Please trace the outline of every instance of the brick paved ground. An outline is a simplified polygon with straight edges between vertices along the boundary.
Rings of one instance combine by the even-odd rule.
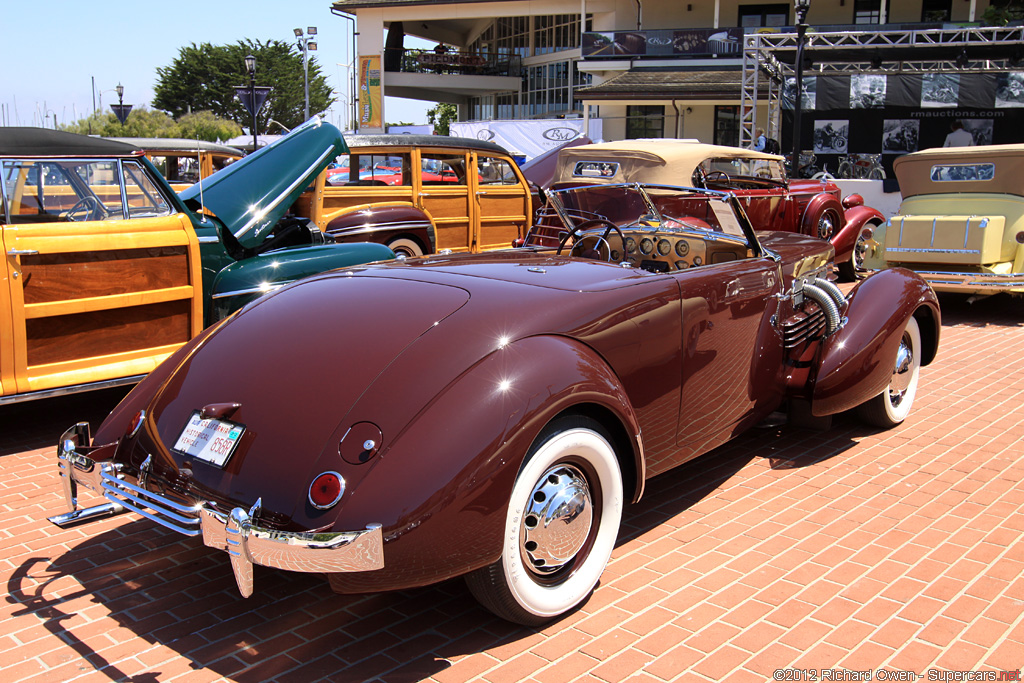
[[[140,519],[125,516],[64,532],[43,521],[62,507],[50,451],[61,429],[85,415],[97,420],[118,400],[114,392],[0,409],[0,579],[7,584],[6,600],[0,602],[0,681],[29,681],[420,681],[626,681],[766,681],[780,668],[823,670],[1018,670],[1024,659],[1024,302],[997,297],[969,306],[959,298],[943,300],[945,323],[939,361],[924,371],[917,405],[907,425],[878,434],[843,416],[828,433],[762,429],[648,485],[646,500],[628,511],[620,544],[597,592],[578,612],[540,631],[513,627],[478,608],[460,581],[408,592],[355,597],[333,595],[319,578],[257,568],[255,597],[239,598],[226,556]]]

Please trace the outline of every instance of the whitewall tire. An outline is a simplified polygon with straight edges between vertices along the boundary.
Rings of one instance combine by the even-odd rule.
[[[539,436],[519,472],[511,494],[506,517],[502,551],[500,561],[465,577],[471,592],[488,609],[507,620],[526,625],[539,625],[569,611],[586,599],[599,581],[614,548],[620,525],[623,501],[622,475],[611,440],[596,422],[582,417],[570,416],[553,421]]]

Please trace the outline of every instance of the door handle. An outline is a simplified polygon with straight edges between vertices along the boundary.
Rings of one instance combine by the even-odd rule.
[[[39,254],[39,251],[34,249],[11,249],[7,251],[7,255],[12,256],[35,255]]]

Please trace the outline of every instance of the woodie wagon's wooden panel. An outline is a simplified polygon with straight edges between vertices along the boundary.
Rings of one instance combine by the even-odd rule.
[[[164,217],[126,221],[70,222],[4,226],[4,247],[22,252],[7,263],[19,276],[8,278],[12,327],[10,335],[14,382],[4,381],[4,395],[64,387],[146,373],[202,329],[203,312],[199,244],[188,218],[181,214]]]

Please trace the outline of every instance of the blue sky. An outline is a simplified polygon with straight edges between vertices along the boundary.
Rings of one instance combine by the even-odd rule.
[[[3,75],[0,79],[0,124],[39,126],[43,115],[51,128],[54,114],[62,125],[86,116],[93,106],[93,77],[99,106],[100,96],[105,110],[118,99],[114,87],[123,84],[125,104],[151,105],[157,68],[171,64],[181,47],[193,43],[231,44],[243,39],[294,42],[293,28],[318,27],[318,51],[313,53],[335,91],[350,97],[346,85],[350,77],[348,68],[336,64],[351,64],[350,39],[352,22],[331,14],[329,0],[229,0],[175,0],[171,3],[148,0],[103,0],[94,3],[77,0],[17,0],[4,3],[3,22],[5,28],[0,50]],[[385,106],[385,120],[426,123],[425,111],[434,104],[388,97]],[[342,97],[327,118],[338,126]]]

